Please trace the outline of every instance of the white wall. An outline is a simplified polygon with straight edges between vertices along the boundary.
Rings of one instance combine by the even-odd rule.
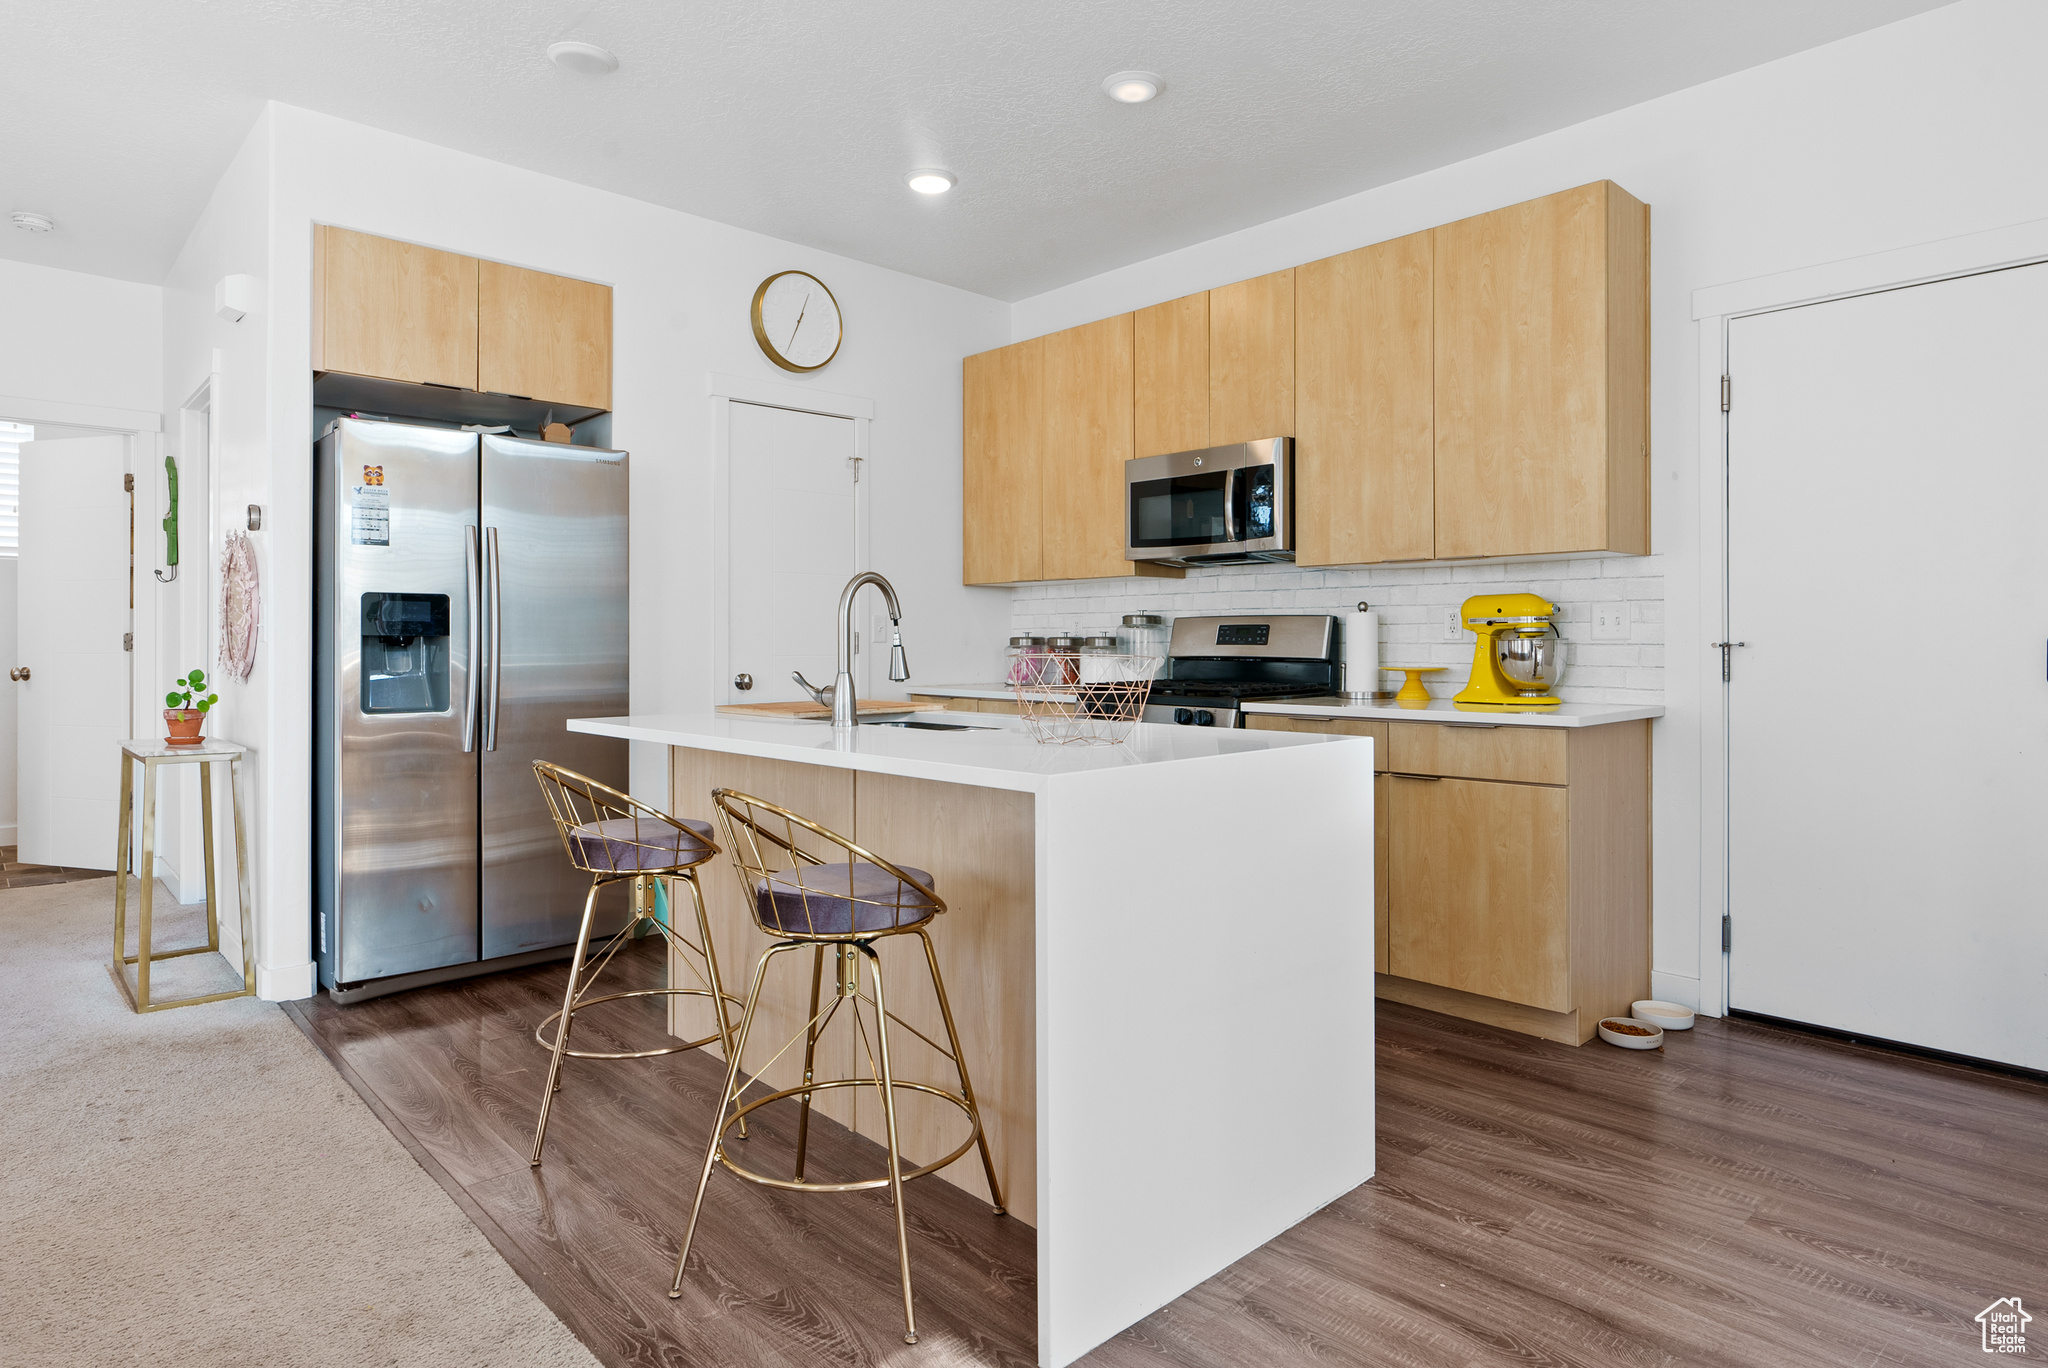
[[[1719,1001],[1719,963],[1701,948],[1700,831],[1720,815],[1702,810],[1701,706],[1714,676],[1705,646],[1716,634],[1717,586],[1701,584],[1699,536],[1701,493],[1699,354],[1688,298],[1695,288],[2048,217],[2048,83],[2040,80],[2039,54],[2048,48],[2048,7],[2029,0],[1971,0],[1489,154],[1030,298],[1014,306],[1013,338],[1021,339],[1343,251],[1600,178],[1611,178],[1652,205],[1654,547],[1658,553],[1635,579],[1663,578],[1663,620],[1656,643],[1670,715],[1657,725],[1655,751],[1655,959],[1659,994],[1695,1000]],[[1159,591],[1120,585],[1109,594],[1075,594],[1097,618],[1129,597],[1159,602]],[[1038,589],[1018,593],[1018,621],[1035,621],[1061,611]],[[1451,596],[1452,573],[1405,586]],[[1543,582],[1537,569],[1506,568],[1507,579]],[[1294,588],[1275,590],[1275,603],[1294,603]]]
[[[960,586],[960,357],[1007,341],[1009,307],[961,291],[284,105],[271,105],[228,174],[166,288],[167,396],[188,393],[211,348],[224,347],[223,420],[233,425],[219,481],[221,508],[267,504],[266,530],[259,537],[267,626],[255,677],[233,696],[234,738],[258,745],[262,819],[260,989],[271,998],[309,993],[312,542],[310,304],[312,226],[324,222],[609,284],[615,288],[613,443],[632,452],[633,709],[647,711],[709,706],[711,420],[706,375],[735,372],[874,400],[870,458],[873,564],[896,583],[906,608],[905,634],[921,677],[960,676],[1008,626],[1008,594]],[[844,348],[825,372],[798,378],[773,367],[754,345],[747,314],[753,290],[768,273],[789,267],[812,271],[832,286],[847,320]],[[211,282],[231,270],[261,276],[268,300],[259,313],[230,326],[211,319]],[[635,753],[633,787],[657,798],[666,791],[659,757]]]
[[[0,259],[0,417],[38,424],[38,436],[82,435],[86,425],[153,429],[161,384],[162,291],[159,287]],[[0,831],[0,844],[14,844],[17,824],[17,709],[14,685],[0,684]],[[17,664],[17,560],[0,557],[0,653],[9,668]],[[131,444],[131,462],[147,463],[155,437],[144,435]]]
[[[90,422],[90,416],[78,413],[62,416],[66,408],[156,411],[160,386],[162,290],[158,287],[0,259],[0,417],[16,417],[10,400],[32,400],[48,421]]]

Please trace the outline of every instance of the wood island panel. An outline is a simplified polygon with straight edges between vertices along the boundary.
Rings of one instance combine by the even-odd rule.
[[[1569,837],[1568,841],[1573,999],[1589,1037],[1601,1016],[1628,1015],[1631,1003],[1650,994],[1651,958],[1650,726],[1647,720],[1581,729],[1570,736]]]
[[[716,787],[736,788],[795,810],[897,863],[927,870],[948,910],[929,926],[1010,1215],[1036,1225],[1035,833],[1033,799],[1027,794],[674,748],[671,773],[674,812],[716,822],[709,793]],[[755,963],[772,942],[756,923],[725,852],[700,871],[728,992],[743,998]],[[750,1069],[771,1056],[807,1019],[812,953],[801,950],[775,957],[745,1057]],[[892,1014],[942,1044],[945,1032],[917,936],[895,936],[878,941]],[[965,1137],[965,1123],[951,1106],[912,1093],[898,1099],[899,1138],[906,1158],[919,1163],[940,1156]],[[951,1064],[906,1029],[890,1034],[893,1067],[900,1078],[957,1089]],[[819,1094],[818,1110],[873,1140],[886,1139],[883,1109],[871,1090],[843,1089]],[[833,1022],[817,1071],[865,1078],[868,1060],[844,1022]],[[697,1038],[716,1029],[706,1003],[682,998],[672,1013],[671,1033]],[[978,1156],[972,1151],[934,1176],[985,1199],[988,1193]],[[801,1082],[800,1044],[765,1072],[764,1081],[780,1089]],[[687,968],[671,967],[678,987],[696,981]],[[823,982],[828,1001],[833,969],[828,949]]]

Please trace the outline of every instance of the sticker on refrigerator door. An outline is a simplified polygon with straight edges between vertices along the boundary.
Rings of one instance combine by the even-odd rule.
[[[362,468],[362,483],[351,487],[351,544],[367,546],[388,546],[390,542],[390,495],[384,484],[384,471],[381,465],[367,465]]]

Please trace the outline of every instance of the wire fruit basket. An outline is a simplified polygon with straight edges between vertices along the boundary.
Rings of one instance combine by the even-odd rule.
[[[1020,656],[1015,661],[1010,675],[1020,713],[1040,744],[1112,745],[1126,741],[1141,716],[1153,677],[1163,660],[1159,655],[1056,651]]]

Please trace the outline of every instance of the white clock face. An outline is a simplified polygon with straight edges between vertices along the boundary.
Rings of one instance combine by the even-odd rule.
[[[790,370],[813,370],[833,358],[841,342],[842,326],[837,304],[823,283],[805,273],[791,271],[772,277],[760,293],[755,308],[756,336],[772,360]]]

